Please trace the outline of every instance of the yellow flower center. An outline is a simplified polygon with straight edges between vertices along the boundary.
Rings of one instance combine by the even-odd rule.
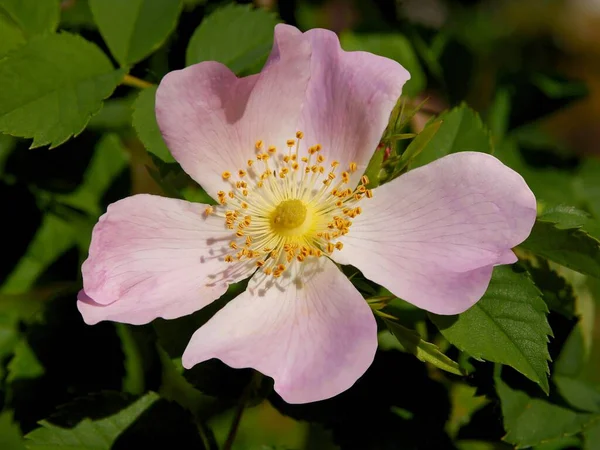
[[[271,223],[273,231],[283,234],[291,234],[296,231],[300,226],[304,224],[307,214],[307,208],[301,200],[295,199],[285,200],[278,204],[271,216]]]
[[[287,152],[279,152],[275,145],[266,148],[262,140],[255,143],[256,158],[248,160],[246,168],[221,173],[223,180],[230,184],[231,190],[217,192],[219,206],[206,208],[206,214],[222,217],[226,227],[232,231],[232,239],[229,243],[230,252],[223,259],[228,262],[252,260],[265,274],[280,277],[293,261],[302,262],[311,257],[318,257],[342,249],[343,245],[338,239],[348,233],[354,218],[362,212],[357,203],[363,199],[372,197],[372,192],[365,187],[370,182],[366,176],[362,176],[357,187],[350,186],[351,176],[359,167],[353,161],[343,170],[337,160],[327,163],[320,144],[308,148],[305,157],[298,154],[303,133],[298,131],[296,138],[287,141]]]

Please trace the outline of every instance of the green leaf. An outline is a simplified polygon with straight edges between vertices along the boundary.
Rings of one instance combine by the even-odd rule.
[[[577,178],[582,185],[581,193],[585,198],[588,207],[596,218],[600,219],[600,161],[593,159],[587,159],[582,162]]]
[[[186,55],[186,65],[190,65],[204,61],[217,61],[226,65],[234,72],[238,74],[255,69],[265,61],[272,47],[274,26],[279,22],[276,15],[263,9],[256,9],[249,5],[240,5],[233,3],[216,10],[204,20],[194,32],[187,48]]]
[[[56,449],[89,450],[109,450],[119,435],[138,419],[144,411],[148,410],[151,405],[160,398],[156,393],[150,392],[116,414],[99,420],[84,419],[74,427],[69,429],[60,427],[43,420],[39,422],[41,427],[24,436],[28,440],[27,448],[31,450],[52,450]]]
[[[52,149],[83,130],[92,115],[99,111],[103,100],[111,94],[123,76],[123,71],[115,71],[107,57],[93,44],[76,35],[63,33],[55,35],[46,35],[34,38],[25,45],[12,52],[0,61],[0,131],[16,136],[34,139],[32,148],[50,144]]]
[[[441,125],[433,138],[429,140],[420,153],[413,158],[410,165],[411,168],[422,166],[449,154],[464,151],[474,151],[488,153],[492,153],[493,150],[490,133],[478,114],[467,106],[463,104],[438,116],[438,119],[442,121]]]
[[[349,32],[343,32],[340,37],[340,42],[345,51],[367,51],[399,62],[403,67],[407,69],[411,77],[403,88],[403,95],[415,96],[425,89],[426,85],[426,76],[420,64],[417,56],[409,40],[403,35],[398,33],[390,34],[357,34]]]
[[[383,319],[391,333],[395,336],[403,350],[416,356],[420,360],[431,364],[442,370],[458,375],[463,375],[457,363],[442,353],[438,346],[426,341],[422,340],[419,334],[415,331],[405,327],[394,321]]]
[[[569,319],[575,318],[575,304],[576,298],[573,286],[563,277],[553,270],[542,260],[539,267],[535,267],[528,263],[527,268],[537,287],[542,291],[543,298],[550,310],[558,313]]]
[[[494,270],[488,290],[478,303],[462,314],[453,316],[445,316],[430,314],[430,318],[439,329],[445,338],[461,350],[466,352],[474,357],[509,365],[540,385],[544,392],[549,393],[548,372],[549,351],[547,347],[548,337],[552,332],[546,318],[547,307],[541,297],[541,293],[527,274],[518,272],[512,266],[498,266]]]
[[[581,411],[600,413],[600,391],[594,386],[584,381],[566,376],[555,374],[552,379],[558,391],[565,400],[573,407]]]
[[[591,426],[586,428],[583,433],[584,439],[584,445],[583,450],[596,450],[600,449],[600,420]]]
[[[392,175],[392,179],[395,174],[399,174],[427,147],[441,127],[443,123],[442,118],[428,123],[425,127],[410,143],[406,149],[402,154],[399,161],[394,169],[394,173]]]
[[[0,58],[13,49],[25,43],[26,38],[22,30],[0,9]]]
[[[513,389],[497,376],[496,381],[496,389],[500,399],[505,429],[507,433],[504,439],[520,448],[524,448],[544,442],[577,434],[585,428],[594,425],[600,418],[598,414],[580,413],[544,400],[530,397],[525,392]]]
[[[163,161],[169,163],[175,161],[164,141],[158,126],[155,111],[155,97],[157,88],[156,86],[141,90],[133,106],[133,125],[140,139],[148,151],[158,157]]]
[[[45,373],[45,369],[41,364],[26,340],[23,339],[18,342],[15,348],[14,356],[8,365],[8,371],[7,382],[11,383],[16,380],[23,379],[31,379],[40,377]]]
[[[27,37],[39,34],[50,33],[54,32],[58,25],[60,13],[60,0],[0,0],[0,11],[6,13],[23,32]]]
[[[530,235],[521,245],[525,249],[537,255],[555,262],[578,272],[600,278],[600,241],[592,236],[586,231],[586,227],[598,228],[599,224],[589,218],[586,213],[573,207],[559,206],[545,209],[538,217]]]
[[[25,450],[25,446],[19,426],[13,422],[13,416],[11,412],[5,410],[0,416],[0,448],[8,450]]]
[[[103,37],[116,60],[123,66],[131,65],[143,59],[160,47],[175,27],[182,5],[181,0],[90,0],[90,6],[95,20]]]

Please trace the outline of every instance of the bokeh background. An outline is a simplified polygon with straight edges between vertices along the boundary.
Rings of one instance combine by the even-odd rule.
[[[61,407],[91,394],[112,391],[90,407],[78,400],[79,416],[103,414],[145,390],[161,390],[161,378],[182,375],[165,373],[160,360],[181,353],[181,339],[212,311],[190,317],[187,328],[159,320],[153,326],[132,328],[108,323],[86,327],[75,308],[75,295],[81,285],[80,264],[86,258],[92,226],[109,203],[136,192],[170,195],[164,181],[190,190],[190,196],[202,196],[182,173],[159,165],[147,152],[132,126],[132,105],[139,90],[123,84],[79,136],[54,149],[29,149],[30,142],[0,134],[0,191],[3,244],[0,255],[0,399],[0,449],[24,448],[20,437],[37,427],[37,421],[51,416],[55,424],[76,424],[74,415],[61,414]],[[345,49],[363,49],[399,60],[411,71],[412,79],[405,92],[409,105],[423,104],[405,131],[418,133],[432,116],[464,102],[479,112],[496,139],[509,135],[519,150],[499,155],[523,174],[538,197],[550,203],[575,205],[600,218],[600,9],[600,0],[255,0],[254,6],[275,12],[282,20],[303,29],[322,27],[338,32]],[[393,349],[393,344],[382,337],[383,348],[369,372],[351,391],[325,404],[292,407],[272,398],[268,402],[258,395],[242,417],[234,448],[249,449],[420,448],[505,449],[514,447],[499,441],[504,434],[499,408],[476,394],[476,388],[464,383],[452,384],[412,356]],[[235,401],[253,376],[249,371],[235,371],[213,361],[197,372],[186,374],[186,380],[220,401],[208,408],[208,422],[216,443],[224,443],[235,414]],[[170,70],[186,66],[186,46],[203,18],[228,1],[186,0],[178,26],[165,45],[133,68],[131,75],[155,84]],[[148,414],[144,423],[120,438],[118,448],[166,445],[176,448],[202,448],[180,409],[167,402]],[[600,385],[600,312],[597,285],[585,277],[565,270],[561,272],[577,289],[576,313],[583,317],[577,326],[585,363],[580,369],[582,379]],[[77,32],[110,53],[96,27],[86,0],[63,0],[60,29]],[[419,313],[406,309],[405,322],[427,333]],[[577,439],[542,448],[583,448]],[[567,337],[558,334],[550,345],[560,348]],[[164,352],[157,352],[153,342],[157,335]],[[181,392],[162,393],[176,398]],[[194,395],[179,386],[184,395]],[[172,432],[155,432],[162,427]]]

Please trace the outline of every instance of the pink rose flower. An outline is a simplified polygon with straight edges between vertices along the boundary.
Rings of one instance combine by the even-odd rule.
[[[512,248],[528,237],[536,216],[536,200],[521,176],[488,154],[465,152],[449,155],[370,191],[363,173],[379,141],[409,73],[396,62],[369,53],[342,51],[335,33],[317,29],[302,33],[291,26],[277,25],[271,56],[260,74],[238,78],[222,64],[207,61],[166,75],[157,90],[156,113],[161,132],[175,159],[220,205],[212,206],[149,195],[136,195],[111,204],[94,229],[88,257],[82,268],[84,288],[78,298],[78,307],[88,325],[107,320],[141,325],[158,317],[172,319],[198,311],[222,295],[230,284],[251,277],[246,291],[231,301],[193,335],[181,359],[186,368],[215,357],[235,368],[252,367],[275,379],[274,389],[289,403],[304,403],[330,398],[349,388],[369,368],[377,348],[377,326],[368,304],[335,264],[352,264],[368,278],[419,307],[438,314],[457,314],[469,308],[485,293],[494,265],[516,262]]]

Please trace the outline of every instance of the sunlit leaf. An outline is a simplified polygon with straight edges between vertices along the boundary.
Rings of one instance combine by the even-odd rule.
[[[492,145],[490,132],[485,126],[477,113],[464,104],[440,115],[438,118],[442,122],[434,136],[424,146],[419,153],[411,159],[410,167],[412,168],[421,166],[452,153],[463,151],[472,151],[488,153],[492,153]]]
[[[38,36],[0,60],[0,131],[11,135],[33,139],[32,148],[50,144],[51,148],[59,145],[72,136],[80,133],[89,121],[90,117],[100,109],[103,100],[111,94],[123,76],[123,72],[114,70],[108,58],[93,44],[76,35],[62,34]]]
[[[527,240],[520,245],[532,253],[560,264],[583,274],[600,277],[600,241],[588,233],[586,229],[590,226],[597,228],[598,226],[586,213],[573,207],[559,206],[545,209],[538,217],[531,233]]]
[[[248,5],[240,5],[233,3],[216,10],[201,23],[192,36],[186,51],[186,65],[190,65],[204,61],[217,61],[226,65],[237,74],[257,68],[261,63],[265,61],[271,49],[273,40],[273,30],[278,21],[277,17],[272,13],[262,9],[256,9]]]
[[[548,366],[549,354],[547,346],[548,338],[552,333],[546,317],[547,307],[541,297],[541,293],[526,273],[520,273],[511,266],[497,266],[494,271],[488,290],[478,303],[460,315],[446,316],[430,314],[430,318],[448,340],[458,348],[477,358],[509,365],[540,385],[545,392],[549,391],[548,377],[549,371]]]
[[[25,36],[32,36],[37,34],[50,33],[56,30],[58,25],[60,10],[60,0],[0,0],[0,12],[4,12],[23,32]]]
[[[123,67],[137,62],[143,59],[159,47],[173,30],[182,7],[181,0],[90,0],[90,6],[95,20],[103,37],[115,58]]]

